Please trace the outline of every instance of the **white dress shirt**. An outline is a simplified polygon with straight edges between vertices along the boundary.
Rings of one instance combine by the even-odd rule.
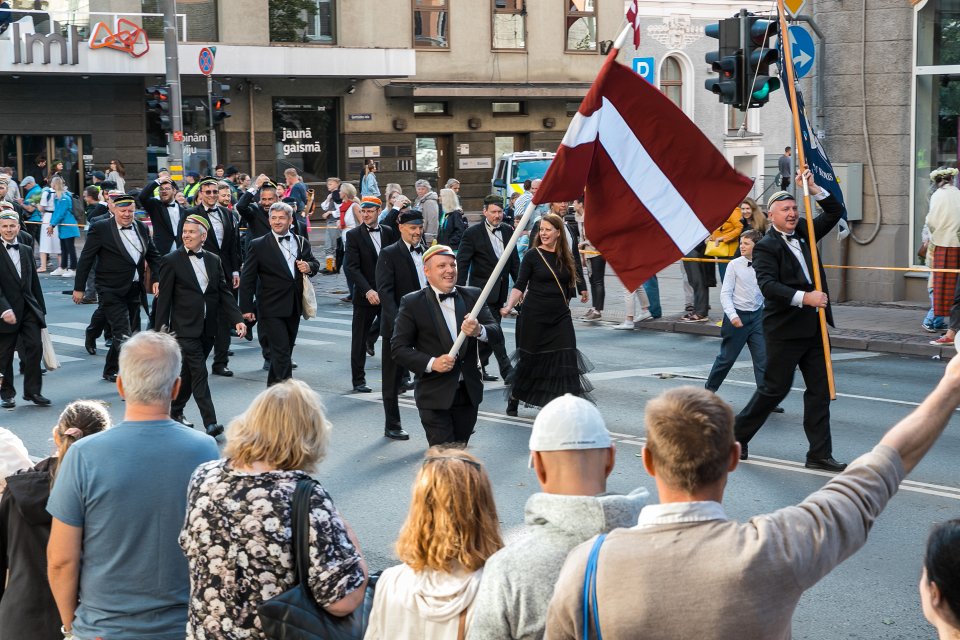
[[[206,292],[209,284],[209,278],[203,257],[203,251],[190,255],[188,253],[189,260],[196,276],[199,284],[202,291]]]
[[[382,231],[379,225],[375,227],[368,227],[368,234],[375,248],[376,254],[379,255],[382,247]]]
[[[288,265],[291,275],[295,276],[296,272],[295,265],[297,250],[296,240],[290,232],[284,236],[280,236],[273,232],[272,233]],[[287,239],[281,241],[281,237],[286,237]]]
[[[174,234],[176,235],[179,228],[179,224],[181,215],[180,210],[180,206],[175,200],[168,204],[164,204],[169,216]]]
[[[144,249],[142,242],[134,226],[136,221],[132,221],[128,229],[124,229],[118,222],[117,225],[118,231],[123,245],[135,264],[139,264],[139,261]],[[136,268],[133,275],[133,282],[139,281],[139,274]]]
[[[502,236],[503,231],[497,228],[492,228],[484,221],[484,226],[491,243],[493,251],[498,259],[501,257],[505,246],[505,242]],[[494,231],[498,231],[498,233],[494,233]]]
[[[415,264],[415,268],[419,281],[420,286],[421,288],[425,287],[427,283],[425,274],[423,269],[424,265],[423,264],[422,253],[411,250],[414,245],[411,245],[405,242],[405,244]]]
[[[224,224],[221,216],[221,212],[219,208],[215,208],[211,210],[206,210],[209,219],[219,248],[223,246],[224,229]]]
[[[724,521],[728,519],[721,504],[713,501],[698,501],[693,502],[684,502],[647,505],[642,509],[638,518],[638,523],[635,528],[640,529],[662,525],[720,520]]]
[[[4,240],[4,245],[8,253],[8,254],[14,265],[18,275],[22,280],[22,268],[19,248],[14,248],[13,245],[19,242],[15,240],[11,243],[6,243]]]
[[[763,307],[763,296],[757,283],[755,271],[746,257],[740,256],[729,263],[726,270],[721,289],[721,303],[725,314],[731,321],[738,317],[737,310],[746,311],[757,311]]]

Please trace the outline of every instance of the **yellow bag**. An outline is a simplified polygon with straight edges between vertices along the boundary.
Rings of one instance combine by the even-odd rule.
[[[720,242],[718,245],[717,241],[707,239],[705,253],[706,256],[711,257],[728,258],[734,256],[740,243],[735,241],[731,242]]]

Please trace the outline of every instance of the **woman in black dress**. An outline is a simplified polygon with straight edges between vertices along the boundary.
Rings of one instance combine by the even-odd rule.
[[[520,400],[530,407],[541,407],[551,400],[567,393],[588,398],[593,387],[583,374],[592,369],[592,364],[577,350],[575,333],[568,302],[579,293],[582,303],[588,300],[587,289],[579,262],[574,259],[561,217],[551,213],[542,218],[529,251],[525,254],[515,283],[506,306],[500,310],[505,317],[523,297],[523,305],[516,329],[517,349],[513,355],[514,373],[508,384],[508,400],[507,415],[516,416]]]

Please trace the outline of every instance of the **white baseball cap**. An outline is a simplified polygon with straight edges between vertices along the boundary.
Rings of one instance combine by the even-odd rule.
[[[601,414],[594,404],[584,399],[568,393],[547,403],[536,417],[529,442],[530,452],[540,451],[582,450],[608,448],[613,444]]]

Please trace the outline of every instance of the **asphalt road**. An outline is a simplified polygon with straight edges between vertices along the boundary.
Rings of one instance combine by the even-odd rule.
[[[303,323],[294,358],[300,365],[296,373],[321,393],[335,429],[330,452],[317,474],[355,529],[373,569],[393,565],[392,545],[406,512],[410,486],[426,444],[411,397],[400,401],[404,424],[412,436],[409,442],[394,442],[382,438],[383,417],[377,394],[350,394],[349,348],[350,308],[330,294],[319,295],[319,318]],[[959,420],[955,419],[943,437],[882,515],[865,547],[804,596],[795,615],[794,638],[931,638],[935,634],[922,618],[917,590],[924,541],[932,523],[959,516],[960,490],[956,461],[960,456]],[[720,346],[718,339],[670,333],[613,331],[612,324],[592,325],[578,321],[579,348],[594,362],[595,397],[617,441],[617,464],[607,488],[620,493],[645,485],[655,497],[655,488],[643,470],[639,456],[644,434],[642,412],[646,400],[665,390],[684,384],[701,385]],[[836,352],[835,365],[839,398],[831,407],[835,457],[846,462],[872,447],[888,427],[907,414],[938,381],[944,366],[940,361],[862,352]],[[71,287],[68,281],[44,275],[50,330],[64,366],[45,375],[44,394],[54,402],[54,408],[39,408],[18,399],[18,408],[3,412],[0,423],[20,436],[34,456],[42,457],[52,450],[50,431],[62,406],[76,398],[98,398],[110,402],[114,420],[121,420],[123,407],[113,386],[101,379],[104,349],[92,357],[83,350],[83,329],[94,307],[73,305],[63,292]],[[787,413],[773,416],[751,444],[751,460],[731,475],[725,502],[728,515],[739,520],[798,502],[821,485],[828,475],[802,468],[806,444],[801,427],[802,397],[797,390],[782,403]],[[489,383],[471,450],[484,461],[494,482],[500,519],[507,536],[521,525],[524,501],[538,486],[527,465],[527,441],[534,411],[521,408],[519,418],[505,417],[502,385]],[[257,344],[237,340],[230,366],[237,374],[234,378],[211,377],[213,396],[224,424],[266,386]],[[737,411],[744,406],[754,388],[750,360],[739,362],[719,392]],[[379,356],[368,363],[368,383],[377,391],[380,381]],[[513,322],[505,322],[508,345],[513,346]],[[186,416],[199,423],[199,414],[191,403]],[[678,565],[676,571],[696,571],[698,567]]]

